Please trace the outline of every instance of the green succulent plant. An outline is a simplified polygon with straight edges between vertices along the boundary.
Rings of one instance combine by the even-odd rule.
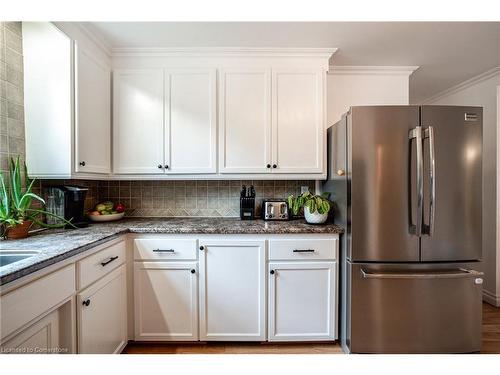
[[[9,187],[7,187],[3,173],[0,172],[0,236],[5,237],[8,228],[22,223],[29,220],[43,227],[54,228],[58,228],[68,224],[74,226],[71,222],[59,216],[42,209],[32,207],[35,201],[45,204],[43,199],[32,191],[35,179],[30,180],[28,176],[26,164],[21,168],[19,157],[15,158],[11,158],[9,165],[9,175],[8,177]],[[53,216],[63,221],[61,224],[50,225],[43,222],[43,220],[39,217],[43,215]]]
[[[293,215],[297,215],[302,207],[307,207],[311,213],[319,212],[317,213],[323,214],[328,213],[331,207],[331,203],[329,200],[330,193],[325,192],[320,195],[314,195],[308,191],[303,193],[296,197],[292,194],[286,199]]]

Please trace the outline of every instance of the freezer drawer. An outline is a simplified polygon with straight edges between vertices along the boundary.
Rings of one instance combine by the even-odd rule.
[[[479,351],[481,347],[482,295],[482,274],[472,269],[478,264],[396,264],[348,264],[348,276],[351,280],[350,302],[351,308],[348,317],[350,321],[350,351],[358,353],[462,353]]]

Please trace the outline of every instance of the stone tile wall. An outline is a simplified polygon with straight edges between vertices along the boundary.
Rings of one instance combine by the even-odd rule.
[[[239,199],[242,185],[249,186],[253,184],[256,191],[256,204],[257,214],[260,213],[261,202],[263,198],[285,198],[291,194],[300,194],[300,186],[308,186],[310,191],[315,191],[315,182],[291,180],[287,181],[243,181],[239,180],[229,181],[225,180],[171,181],[98,181],[98,201],[109,200],[122,203],[127,207],[126,215],[141,217],[168,216],[187,217],[191,216],[204,217],[239,217]]]
[[[24,104],[23,83],[22,29],[21,22],[0,22],[0,171],[7,172],[9,157],[14,157],[19,156],[23,162],[25,158]]]

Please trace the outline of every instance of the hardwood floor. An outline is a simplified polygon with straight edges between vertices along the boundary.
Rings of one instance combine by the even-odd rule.
[[[295,343],[291,344],[287,343],[280,344],[258,343],[213,342],[208,343],[129,343],[122,353],[127,354],[338,354],[343,353],[338,343]],[[500,354],[500,307],[494,307],[483,302],[483,338],[481,353]]]
[[[482,348],[481,353],[500,354],[500,307],[495,307],[486,303],[483,303],[483,327]]]

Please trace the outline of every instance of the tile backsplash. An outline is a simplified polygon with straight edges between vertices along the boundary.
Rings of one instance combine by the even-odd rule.
[[[21,22],[0,22],[0,171],[7,172],[9,167],[9,158],[19,156],[22,162],[24,160],[25,150],[24,116],[23,73],[22,36],[22,31]]]
[[[300,195],[301,186],[308,186],[310,191],[315,192],[315,181],[311,180],[264,180],[235,180],[231,181],[225,180],[169,181],[162,180],[152,181],[104,181],[82,180],[40,180],[33,190],[38,194],[43,193],[43,187],[53,185],[72,185],[87,186],[89,190],[86,196],[85,209],[90,210],[100,201],[108,200],[123,203],[126,207],[126,216],[140,217],[239,217],[239,198],[242,185],[254,185],[256,192],[256,212],[259,216],[262,198],[286,198],[289,194]]]
[[[242,185],[249,186],[253,184],[256,191],[256,204],[257,214],[259,214],[262,198],[285,198],[291,194],[300,194],[300,186],[308,186],[312,192],[315,188],[315,182],[291,180],[287,181],[265,181],[259,180],[253,181],[229,180],[167,181],[161,180],[153,181],[72,181],[76,183],[81,182],[89,184],[93,190],[97,182],[97,201],[109,200],[123,203],[127,208],[126,212],[128,216],[143,217],[163,216],[170,217],[188,217],[192,216],[205,217],[239,217],[239,198]],[[92,196],[95,194],[91,191]]]

